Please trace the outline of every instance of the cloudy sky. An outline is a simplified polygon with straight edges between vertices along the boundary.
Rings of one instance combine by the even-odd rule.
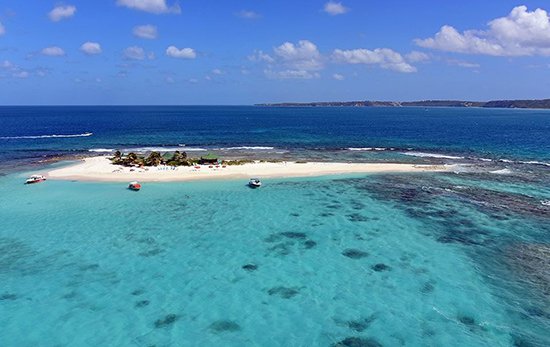
[[[424,0],[411,1],[393,0],[292,1],[244,0],[73,0],[61,1],[39,0],[1,0],[0,5],[0,105],[65,104],[242,104],[285,101],[458,99],[479,100],[517,98],[550,98],[550,17],[549,1],[472,0],[450,1]]]

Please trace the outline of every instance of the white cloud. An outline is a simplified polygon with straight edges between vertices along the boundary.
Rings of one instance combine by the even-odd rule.
[[[450,59],[446,62],[450,65],[452,65],[467,68],[478,68],[481,66],[478,64],[460,60],[452,59]]]
[[[257,19],[261,17],[262,16],[258,13],[254,11],[246,10],[242,10],[238,12],[235,14],[239,17],[247,19]]]
[[[4,35],[6,31],[4,26],[3,25],[1,21],[0,24],[0,36]]]
[[[257,62],[261,62],[270,63],[270,64],[275,62],[275,59],[268,54],[263,52],[262,50],[256,50],[252,55],[248,56],[248,58],[250,61]]]
[[[85,42],[85,43],[81,45],[80,50],[84,53],[88,55],[96,55],[101,53],[102,49],[100,44],[95,42]]]
[[[142,26],[137,26],[133,28],[133,32],[134,36],[145,39],[156,39],[158,35],[157,27],[156,27],[152,25],[140,25]]]
[[[29,71],[18,66],[7,60],[5,60],[0,63],[0,78],[7,77],[11,77],[23,79],[27,78],[31,75]],[[2,72],[3,71],[7,74],[3,74]]]
[[[417,51],[413,51],[405,55],[406,60],[409,62],[414,63],[421,62],[425,62],[430,60],[430,56],[428,54],[421,52]]]
[[[10,61],[6,60],[4,60],[0,65],[0,67],[6,69],[10,68],[14,66]]]
[[[71,5],[59,5],[61,6],[57,6],[48,13],[48,15],[51,21],[57,22],[63,19],[73,17],[77,10],[75,6]]]
[[[51,46],[43,49],[42,49],[40,53],[43,55],[50,56],[63,56],[65,55],[65,51],[61,48],[57,46]]]
[[[144,60],[146,56],[146,54],[143,48],[138,46],[131,46],[126,48],[123,52],[123,54],[124,58],[132,60]]]
[[[333,51],[332,58],[337,62],[353,64],[377,65],[385,69],[389,69],[394,71],[406,73],[416,72],[417,71],[415,67],[406,62],[402,55],[390,49],[384,48],[379,48],[372,50],[365,49],[343,50],[337,49]]]
[[[147,12],[156,14],[171,13],[181,13],[181,9],[177,3],[173,5],[168,5],[166,0],[117,0],[117,5],[127,7],[132,9],[139,10]]]
[[[212,74],[219,75],[221,75],[225,73],[222,70],[218,69],[213,69],[212,72]]]
[[[343,75],[336,73],[332,75],[333,79],[338,80],[340,81],[345,79],[345,77]]]
[[[21,70],[13,73],[13,77],[24,79],[29,77],[29,75],[30,75],[28,71]]]
[[[530,12],[526,6],[517,6],[505,17],[497,18],[489,22],[487,30],[467,30],[461,33],[449,25],[444,25],[434,37],[415,40],[416,44],[422,47],[451,52],[497,56],[530,56],[535,55],[550,56],[550,17],[547,11],[539,8]]]
[[[192,59],[196,58],[196,53],[194,49],[190,48],[185,48],[179,49],[176,47],[172,45],[173,46],[169,46],[166,50],[166,55],[175,58],[188,59]]]
[[[339,15],[347,13],[350,10],[341,4],[343,3],[339,2],[329,1],[324,6],[324,12],[328,13],[330,15]]]
[[[320,74],[316,72],[312,72],[304,70],[295,70],[287,69],[289,70],[278,71],[268,70],[264,70],[264,74],[271,79],[308,79],[319,78]]]
[[[296,44],[286,42],[274,49],[275,55],[287,66],[294,70],[319,70],[323,68],[323,65],[321,56],[316,45],[307,40],[301,40]]]

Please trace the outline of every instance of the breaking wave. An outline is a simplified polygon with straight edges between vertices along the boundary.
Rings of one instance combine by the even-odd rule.
[[[0,139],[36,139],[57,138],[69,138],[84,137],[88,137],[93,135],[93,133],[91,132],[85,132],[87,133],[75,134],[60,134],[44,135],[22,136],[10,136],[0,137]]]
[[[275,147],[261,146],[236,146],[238,147],[233,147],[219,148],[219,150],[273,150],[274,148]]]
[[[426,158],[432,158],[451,159],[465,159],[464,157],[447,155],[439,154],[435,153],[419,152],[403,152],[401,153],[405,155],[412,156]]]

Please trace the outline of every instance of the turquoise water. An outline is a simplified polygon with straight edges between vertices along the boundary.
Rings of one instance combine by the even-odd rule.
[[[0,177],[0,327],[1,346],[379,346],[548,346],[550,342],[550,319],[548,279],[547,257],[539,256],[548,250],[550,208],[540,202],[550,199],[550,189],[546,181],[478,175],[421,174],[338,176],[317,178],[264,180],[264,187],[258,190],[248,189],[243,181],[146,184],[140,193],[127,191],[123,184],[50,181],[32,186],[22,186],[23,173]]]
[[[358,347],[397,346],[550,346],[550,111],[542,110],[427,108],[323,108],[201,107],[154,107],[0,107],[0,346],[313,346]],[[455,173],[336,176],[315,178],[266,180],[260,190],[248,189],[243,181],[148,184],[138,193],[127,191],[124,184],[49,181],[28,187],[21,184],[28,174],[48,171],[42,160],[112,152],[116,149],[139,152],[184,150],[193,158],[213,150],[222,157],[318,161],[399,162],[426,164],[457,164]]]

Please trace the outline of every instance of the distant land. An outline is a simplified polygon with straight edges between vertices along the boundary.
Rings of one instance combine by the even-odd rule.
[[[335,102],[320,102],[298,103],[289,102],[281,103],[274,103],[256,104],[256,106],[275,107],[472,107],[495,108],[520,108],[543,109],[550,109],[550,99],[542,99],[540,100],[498,100],[483,102],[451,100],[431,100],[404,102],[388,101],[357,101]]]

